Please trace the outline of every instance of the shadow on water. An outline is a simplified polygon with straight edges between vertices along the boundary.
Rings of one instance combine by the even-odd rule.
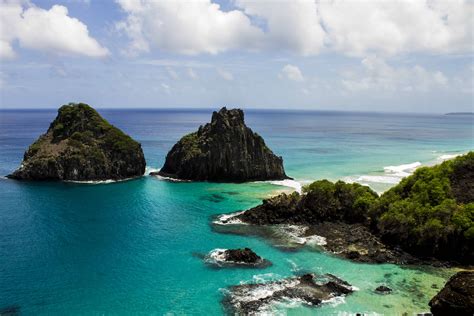
[[[20,306],[16,305],[11,305],[13,306],[9,306],[1,308],[0,309],[0,316],[15,316],[20,315]]]

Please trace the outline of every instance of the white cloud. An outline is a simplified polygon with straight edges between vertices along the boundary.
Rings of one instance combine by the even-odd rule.
[[[313,55],[319,53],[323,46],[325,34],[320,22],[320,18],[318,15],[318,5],[316,1],[312,0],[298,0],[274,2],[270,1],[237,0],[237,5],[242,8],[247,15],[260,18],[266,22],[266,26],[268,30],[265,34],[263,48],[272,49],[282,49],[304,55]]]
[[[190,78],[194,80],[194,79],[198,79],[199,77],[193,69],[194,68],[188,68],[188,73],[187,71],[189,78]]]
[[[287,64],[282,69],[280,74],[279,75],[280,78],[285,78],[290,80],[295,81],[301,82],[304,81],[304,78],[301,71],[298,67],[293,65]]]
[[[362,55],[372,52],[389,55],[410,52],[429,52],[433,53],[446,52],[472,51],[472,27],[474,10],[472,1],[456,0],[419,0],[415,1],[407,0],[389,1],[320,1],[319,11],[327,32],[329,47],[335,50],[354,55]]]
[[[133,53],[148,52],[153,48],[182,54],[219,53],[231,50],[244,50],[248,51],[275,50],[287,51],[303,55],[316,55],[323,50],[340,52],[344,54],[363,56],[372,53],[387,55],[415,52],[432,53],[449,53],[472,52],[474,2],[467,0],[408,0],[352,1],[334,0],[330,1],[300,0],[274,2],[247,0],[236,0],[236,9],[225,11],[210,0],[198,0],[192,1],[178,0],[172,1],[116,0],[128,17],[116,25],[132,39],[129,49]]]
[[[251,25],[250,19],[242,12],[238,10],[234,10],[226,12],[221,10],[219,5],[207,0],[184,1],[180,0],[174,1],[117,0],[122,9],[128,14],[127,18],[117,24],[118,29],[124,31],[132,40],[130,49],[132,53],[147,52],[152,47],[156,47],[162,50],[191,55],[201,53],[207,53],[214,54],[229,50],[250,46],[262,36],[263,32],[259,29]]]
[[[56,54],[81,55],[92,57],[103,57],[109,54],[108,50],[100,45],[94,38],[90,37],[87,26],[77,19],[69,16],[67,7],[59,5],[53,5],[51,9],[47,10],[31,5],[24,5],[18,1],[0,0],[0,58],[13,58],[15,54],[11,43],[17,39],[20,47],[47,52]]]
[[[216,70],[220,77],[224,79],[224,80],[231,81],[234,79],[233,74],[228,71],[225,70],[221,68],[216,68]]]
[[[418,65],[411,67],[403,67],[395,68],[386,63],[383,59],[375,56],[371,56],[362,60],[362,71],[343,72],[342,86],[348,90],[354,92],[364,91],[385,92],[395,92],[399,91],[408,92],[416,91],[421,92],[426,92],[435,88],[438,89],[448,86],[448,79],[441,71],[429,71]]]

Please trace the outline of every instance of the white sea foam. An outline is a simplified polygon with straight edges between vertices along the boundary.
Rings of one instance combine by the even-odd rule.
[[[222,249],[218,248],[213,250],[207,255],[205,260],[211,263],[217,263],[224,262],[226,258],[225,253],[226,249]]]
[[[421,166],[421,162],[417,162],[406,164],[391,166],[384,167],[385,174],[386,173],[391,174],[397,177],[403,178],[404,177],[408,176],[414,172],[417,168]]]
[[[437,156],[437,160],[441,160],[442,161],[453,159],[463,154],[444,154],[442,155],[438,157]]]
[[[214,224],[223,225],[246,225],[246,223],[235,217],[245,212],[243,211],[239,211],[241,212],[236,212],[228,214],[223,214],[218,216],[213,222]]]
[[[87,180],[83,181],[79,180],[65,180],[63,181],[69,183],[88,184],[94,185],[99,184],[107,184],[121,182],[132,180],[138,178],[136,177],[131,177],[133,178],[128,178],[117,180],[107,179],[109,180]]]
[[[326,300],[322,300],[321,304],[329,305],[332,307],[334,307],[341,304],[345,303],[345,297],[343,296],[336,296]]]
[[[283,290],[287,288],[291,288],[299,284],[301,282],[297,279],[289,279],[276,282],[272,282],[264,284],[259,283],[261,286],[249,287],[244,287],[235,292],[233,292],[232,299],[235,302],[242,302],[257,301],[272,296],[275,292]]]
[[[302,190],[302,185],[300,182],[293,180],[288,179],[284,180],[280,180],[272,181],[268,181],[268,183],[275,185],[288,187],[292,188],[297,192],[301,194]]]
[[[156,174],[150,176],[155,177],[161,180],[173,182],[191,182],[191,180],[176,179],[176,178],[169,177],[163,176]],[[161,169],[157,169],[158,172]],[[150,172],[152,172],[151,170]]]
[[[319,245],[319,246],[326,245],[326,238],[316,235],[312,235],[304,236],[309,228],[307,226],[299,225],[282,225],[279,227],[284,235],[287,239],[289,236],[290,241],[302,245],[308,245],[312,246]]]
[[[421,166],[421,162],[416,162],[406,164],[396,165],[383,167],[385,173],[381,174],[374,174],[368,175],[352,176],[344,178],[343,180],[349,183],[357,182],[365,185],[369,185],[373,183],[394,185],[400,182],[403,178],[413,174],[414,171]]]
[[[261,274],[253,275],[252,279],[252,283],[265,283],[267,282],[280,280],[282,278],[279,274],[271,273],[263,273],[265,274]],[[245,282],[241,282],[241,284],[246,284]]]
[[[396,184],[400,181],[400,177],[390,176],[367,175],[366,175],[365,175],[355,178],[357,179],[352,180],[352,182],[367,183],[377,183],[392,184]]]
[[[145,175],[149,175],[152,172],[159,172],[161,168],[155,168],[150,166],[146,166],[145,173]]]

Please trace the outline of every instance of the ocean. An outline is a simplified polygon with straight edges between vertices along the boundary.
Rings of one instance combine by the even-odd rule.
[[[307,272],[335,274],[359,289],[343,299],[330,301],[317,308],[304,307],[292,300],[272,307],[271,313],[293,315],[342,315],[358,312],[387,315],[429,311],[428,302],[455,270],[429,267],[361,264],[343,260],[308,245],[294,251],[285,251],[269,240],[251,236],[224,234],[213,228],[212,222],[215,215],[243,210],[256,205],[263,199],[279,192],[287,192],[318,179],[354,181],[368,185],[381,193],[420,166],[434,164],[474,149],[473,116],[302,111],[246,110],[246,124],[260,134],[275,153],[283,157],[286,171],[295,181],[234,184],[187,182],[172,182],[150,176],[116,183],[90,183],[19,182],[1,177],[0,185],[0,308],[17,308],[22,315],[88,315],[92,314],[217,315],[225,313],[222,301],[230,285],[274,280]],[[180,137],[210,120],[212,110],[192,110],[98,109],[102,116],[141,143],[147,160],[147,172],[161,168],[168,151]],[[0,110],[0,175],[5,176],[19,166],[25,150],[40,134],[44,133],[56,115],[56,110]],[[273,262],[272,266],[262,269],[213,269],[203,262],[202,256],[215,248],[250,247],[258,254]],[[376,295],[373,290],[383,283],[394,290],[390,295]]]

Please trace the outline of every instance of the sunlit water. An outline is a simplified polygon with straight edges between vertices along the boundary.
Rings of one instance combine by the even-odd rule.
[[[335,274],[360,289],[342,301],[311,309],[289,302],[275,307],[274,311],[292,315],[353,313],[358,312],[396,314],[428,311],[428,302],[454,270],[388,265],[357,264],[310,248],[289,252],[276,247],[269,241],[255,237],[220,233],[211,226],[213,216],[255,206],[263,198],[291,188],[267,183],[229,184],[170,182],[147,176],[136,180],[106,184],[40,183],[0,179],[0,307],[17,306],[23,314],[152,314],[220,314],[224,311],[221,303],[226,287],[244,282],[273,280],[306,272]],[[394,179],[410,172],[410,166],[429,165],[473,148],[473,117],[323,112],[270,112],[246,111],[246,123],[263,136],[273,151],[284,158],[287,173],[300,183],[323,178],[365,182],[378,191],[382,191],[393,185]],[[210,119],[210,111],[136,111],[101,110],[104,117],[142,143],[149,170],[159,168],[163,163],[166,153],[179,138]],[[31,142],[44,132],[55,115],[55,111],[0,111],[0,174],[6,175],[19,165],[24,151]],[[244,269],[213,269],[203,263],[200,255],[217,248],[229,248],[250,247],[260,255],[272,261],[273,265],[262,270]],[[384,283],[394,290],[393,294],[381,296],[374,293],[374,288]]]

